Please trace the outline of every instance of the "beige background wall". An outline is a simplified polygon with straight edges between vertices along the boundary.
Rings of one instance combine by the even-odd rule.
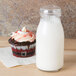
[[[62,9],[62,22],[64,29],[65,33],[65,37],[68,38],[76,38],[76,0],[0,0],[0,35],[7,35],[9,32],[17,29],[19,25],[24,26],[25,24],[27,28],[33,31],[36,31],[37,25],[38,25],[40,16],[39,15],[39,9],[41,6],[53,4],[60,6]]]

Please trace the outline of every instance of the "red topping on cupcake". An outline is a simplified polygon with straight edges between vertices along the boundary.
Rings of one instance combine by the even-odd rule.
[[[26,41],[30,41],[31,42],[35,40],[35,36],[33,32],[31,32],[24,27],[22,28],[24,29],[14,32],[13,33],[11,36],[13,38],[17,41],[19,42]]]

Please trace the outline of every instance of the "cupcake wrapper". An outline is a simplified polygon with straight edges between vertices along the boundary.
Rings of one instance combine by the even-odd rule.
[[[19,46],[12,45],[10,46],[15,49],[22,50],[20,49],[24,50],[28,49],[28,46]],[[35,48],[35,44],[31,44],[33,45],[30,45],[29,49],[33,48],[34,46]]]
[[[35,53],[35,44],[33,44],[29,46],[29,49],[28,46],[19,46],[11,45],[12,51],[14,56],[19,57],[29,57],[34,55]]]

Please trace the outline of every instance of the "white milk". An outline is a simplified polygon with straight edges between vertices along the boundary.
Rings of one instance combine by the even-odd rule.
[[[40,69],[46,71],[56,71],[62,68],[63,67],[64,59],[64,33],[60,18],[59,16],[55,15],[49,15],[45,16],[45,13],[44,16],[42,15],[43,16],[40,20],[40,22],[37,29],[36,38],[36,66]]]

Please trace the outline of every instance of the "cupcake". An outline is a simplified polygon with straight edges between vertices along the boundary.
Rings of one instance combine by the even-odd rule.
[[[34,55],[35,53],[35,42],[36,44],[35,34],[32,32],[28,30],[24,27],[23,26],[22,30],[16,31],[17,32],[12,32],[11,36],[10,34],[10,39],[8,41],[11,45],[13,55],[17,57],[29,57]]]

